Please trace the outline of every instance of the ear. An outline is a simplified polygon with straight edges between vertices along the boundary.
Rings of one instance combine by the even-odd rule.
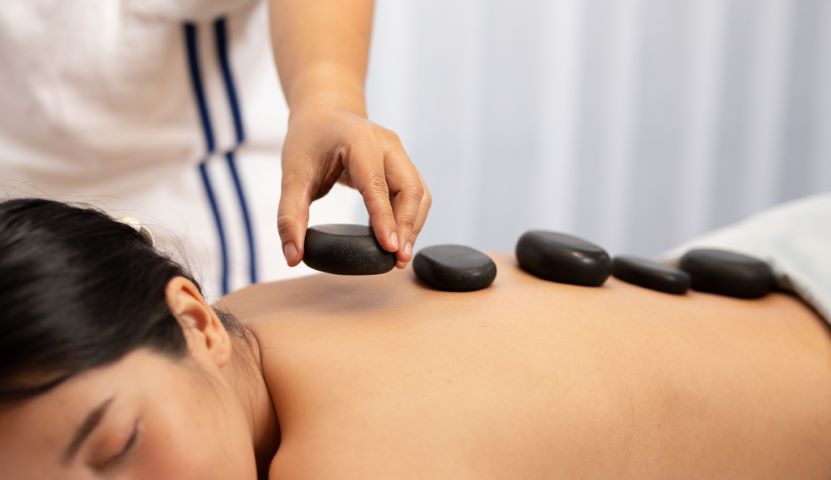
[[[165,289],[166,301],[171,312],[178,321],[186,339],[189,352],[197,360],[206,361],[220,368],[226,365],[231,360],[232,342],[227,331],[211,306],[206,302],[193,282],[183,276],[176,276],[169,281]]]

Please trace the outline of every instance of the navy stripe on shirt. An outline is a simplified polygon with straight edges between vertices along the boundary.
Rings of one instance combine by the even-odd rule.
[[[232,116],[236,138],[236,147],[225,154],[226,162],[234,184],[241,214],[244,224],[249,254],[249,275],[251,283],[257,283],[257,264],[253,228],[244,188],[238,171],[235,153],[236,148],[244,142],[245,136],[240,106],[231,70],[228,53],[227,22],[225,18],[220,18],[214,22],[214,26],[217,54]]]
[[[200,163],[198,167],[202,182],[213,216],[221,253],[221,267],[220,290],[223,296],[229,292],[229,264],[227,244],[221,215],[207,167],[207,160],[215,149],[215,142],[203,84],[198,54],[198,36],[197,25],[187,22],[184,26],[184,34],[188,60],[188,64],[192,87],[197,105],[206,147],[206,157]]]

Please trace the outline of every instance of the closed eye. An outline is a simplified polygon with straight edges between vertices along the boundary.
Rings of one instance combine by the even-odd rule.
[[[120,451],[108,459],[100,465],[99,469],[108,469],[117,466],[121,461],[125,459],[135,446],[141,434],[141,428],[140,430],[141,422],[138,418],[135,423],[131,434]]]

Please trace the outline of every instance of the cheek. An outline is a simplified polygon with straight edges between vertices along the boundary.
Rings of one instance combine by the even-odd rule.
[[[135,465],[142,471],[138,478],[174,478],[183,480],[194,479],[206,480],[215,479],[256,479],[257,475],[251,439],[248,435],[244,416],[233,398],[222,398],[221,392],[210,389],[202,391],[195,387],[193,391],[181,392],[177,399],[171,398],[159,402],[156,412],[148,412],[144,417],[144,427],[140,444],[136,451]]]

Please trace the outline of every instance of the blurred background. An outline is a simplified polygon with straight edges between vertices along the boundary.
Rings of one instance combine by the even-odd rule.
[[[831,1],[817,0],[378,0],[368,86],[371,119],[397,132],[424,176],[434,197],[433,210],[418,245],[462,243],[488,250],[512,251],[517,237],[528,228],[544,228],[577,234],[606,248],[609,252],[654,255],[694,235],[737,220],[776,203],[831,188]]]

